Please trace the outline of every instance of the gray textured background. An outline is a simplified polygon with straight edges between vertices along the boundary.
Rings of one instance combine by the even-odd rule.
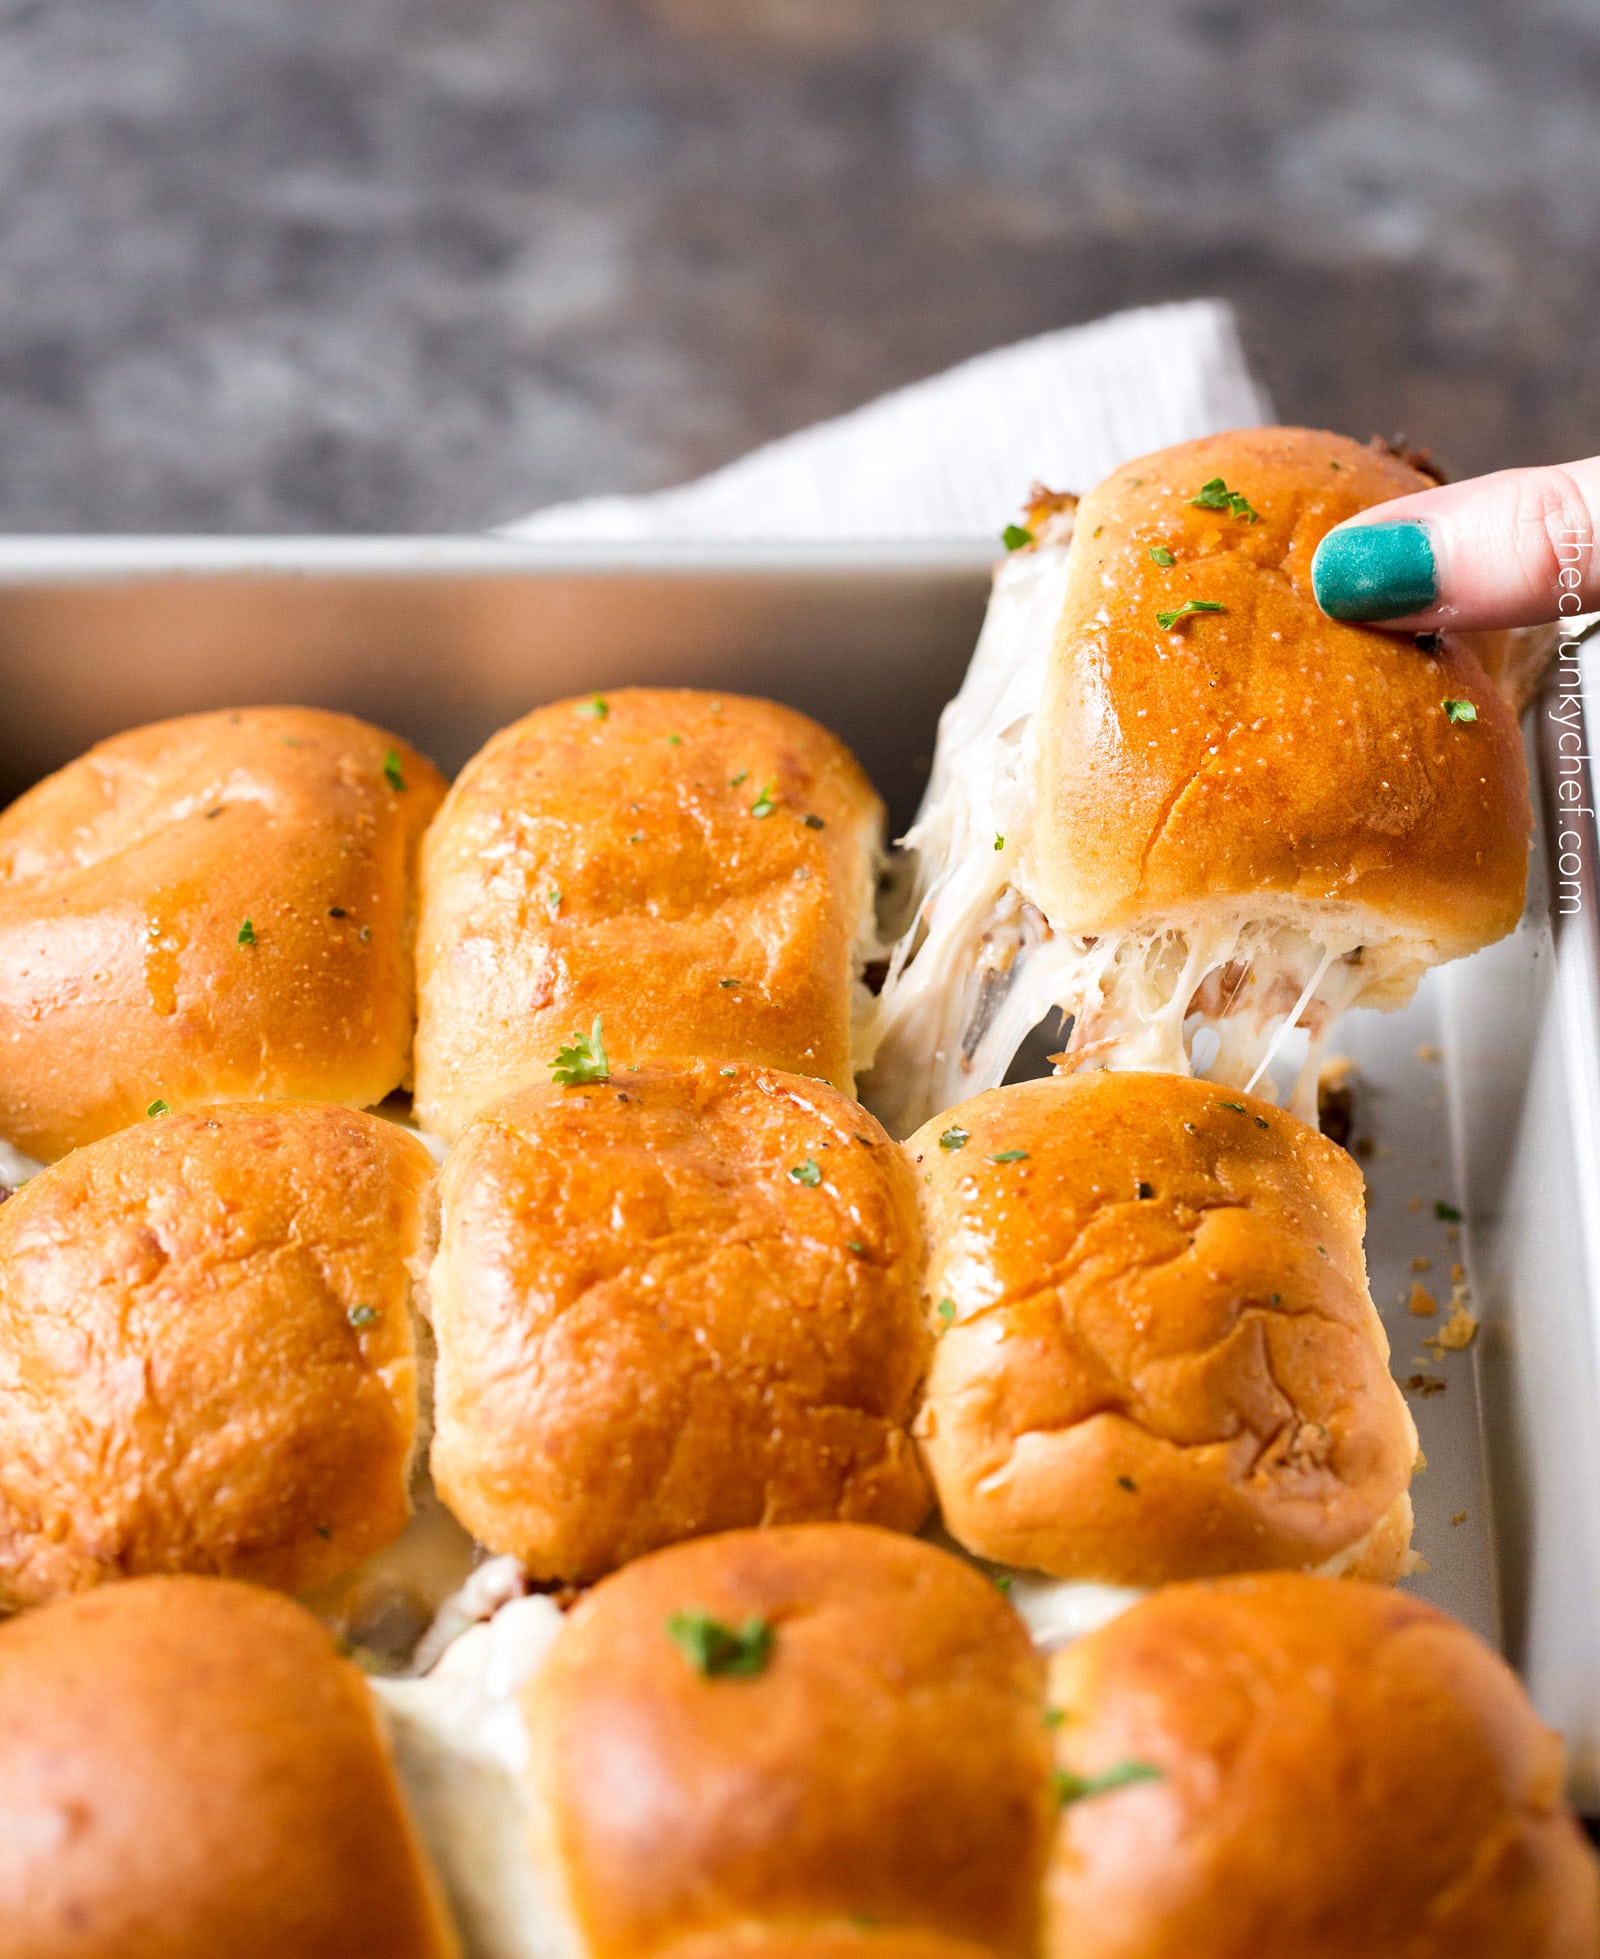
[[[1238,302],[1251,350],[1287,416],[1426,440],[1457,471],[1600,450],[1600,0],[1343,0],[430,0],[0,0],[0,529],[253,530],[476,527],[568,493],[660,486],[980,348],[1137,301],[1217,290]]]

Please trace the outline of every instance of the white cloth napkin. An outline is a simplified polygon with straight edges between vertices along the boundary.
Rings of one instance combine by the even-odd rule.
[[[505,528],[508,535],[547,541],[989,539],[1014,517],[1036,477],[1053,488],[1083,491],[1132,456],[1189,438],[1273,419],[1268,396],[1247,368],[1229,305],[1202,299],[1143,308],[1046,334],[984,355],[764,447],[689,485],[639,497],[600,496],[550,507]]]

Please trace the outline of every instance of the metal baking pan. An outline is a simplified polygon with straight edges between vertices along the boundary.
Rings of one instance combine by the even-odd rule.
[[[494,729],[546,698],[629,683],[680,684],[773,696],[808,711],[851,743],[888,800],[897,829],[909,820],[929,762],[939,710],[960,681],[986,603],[988,546],[576,549],[493,540],[33,540],[0,543],[0,797],[6,800],[107,733],[202,707],[289,701],[347,709],[403,733],[452,773]],[[1370,1276],[1428,1459],[1415,1491],[1424,1572],[1407,1582],[1501,1646],[1525,1676],[1544,1718],[1568,1737],[1574,1800],[1600,1812],[1600,881],[1588,761],[1580,806],[1555,803],[1558,725],[1541,702],[1530,715],[1530,759],[1540,814],[1524,921],[1511,940],[1433,975],[1403,1013],[1351,1015],[1337,1043],[1358,1067],[1354,1132],[1368,1180]],[[1481,1331],[1460,1351],[1425,1346],[1446,1321],[1456,1262]],[[1435,1317],[1417,1317],[1406,1302],[1419,1281],[1440,1303]],[[1546,839],[1565,832],[1558,891]]]

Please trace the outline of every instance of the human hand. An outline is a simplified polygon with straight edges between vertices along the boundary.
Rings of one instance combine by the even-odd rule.
[[[1600,577],[1595,564],[1595,539],[1600,527],[1600,457],[1565,465],[1507,470],[1421,492],[1370,508],[1329,532],[1316,551],[1311,572],[1315,594],[1323,611],[1335,619],[1380,623],[1403,631],[1499,629],[1539,624],[1600,610]]]

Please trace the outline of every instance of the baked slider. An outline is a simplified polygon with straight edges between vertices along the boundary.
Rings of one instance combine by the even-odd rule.
[[[1282,1574],[1163,1590],[1056,1657],[1050,1673],[1063,1812],[1048,1884],[1046,1959],[1238,1959],[1244,1954],[1305,1959],[1591,1959],[1600,1948],[1600,1906],[1593,1855],[1562,1802],[1562,1744],[1540,1724],[1510,1668],[1462,1627],[1419,1600],[1380,1588]]]
[[[1338,1147],[1270,1103],[1183,1076],[1102,1072],[1029,1081],[990,1091],[930,1122],[905,1145],[917,1175],[929,1247],[926,1299],[937,1338],[916,1431],[948,1531],[973,1554],[1072,1580],[1133,1588],[1251,1569],[1310,1566],[1393,1580],[1407,1566],[1416,1430],[1387,1365],[1388,1343],[1367,1289],[1363,1255],[1364,1183],[1355,1163]]]
[[[917,853],[910,916],[870,1025],[877,1052],[867,1097],[899,1135],[963,1097],[998,1083],[1028,1032],[1059,1008],[1066,1033],[1058,1064],[1189,1070],[1199,1029],[1221,1043],[1207,1069],[1229,1085],[1256,1087],[1291,1025],[1321,1034],[1345,1008],[1403,1005],[1426,969],[1502,937],[1522,911],[1531,816],[1503,638],[1444,633],[1419,640],[1325,618],[1311,593],[1310,559],[1325,532],[1360,510],[1429,486],[1429,479],[1390,454],[1315,430],[1261,428],[1201,439],[1128,463],[1082,501],[1045,497],[1030,514],[1027,541],[998,569],[987,621],[962,692],[945,712],[928,796],[906,843]],[[1296,1084],[1296,1110],[1314,1111],[1315,1051]]]
[[[225,1580],[150,1578],[50,1606],[0,1627],[0,1915],[6,1959],[394,1959],[454,1959],[459,1949],[404,1807],[363,1679],[310,1617],[290,1601]]]
[[[852,1021],[867,998],[856,982],[876,944],[873,908],[883,809],[851,754],[806,716],[770,702],[677,690],[633,689],[545,706],[497,734],[458,778],[428,839],[424,861],[416,1099],[423,1124],[452,1139],[485,1102],[546,1076],[546,1062],[559,1045],[603,1016],[611,1052],[624,1061],[728,1056],[853,1086]]]
[[[417,1138],[377,1117],[331,1105],[235,1104],[150,1120],[70,1155],[0,1203],[0,1609],[19,1608],[131,1574],[186,1571],[241,1577],[300,1593],[349,1571],[405,1528],[417,1413],[416,1356],[409,1304],[410,1266],[425,1256],[433,1161]]]
[[[627,1560],[683,1537],[748,1525],[839,1518],[915,1530],[931,1502],[908,1430],[928,1347],[919,1292],[920,1244],[913,1182],[897,1148],[860,1106],[826,1084],[736,1062],[624,1071],[524,1089],[489,1107],[451,1151],[443,1174],[440,1248],[430,1276],[430,1310],[438,1346],[432,1471],[440,1495],[479,1542],[518,1559],[536,1579],[588,1582]]]
[[[444,791],[433,765],[397,739],[350,716],[280,707],[199,714],[138,729],[102,743],[25,794],[0,816],[0,1138],[44,1161],[139,1120],[155,1100],[176,1111],[219,1100],[303,1097],[370,1107],[408,1079],[412,1029],[416,863],[421,837]]]
[[[529,1777],[548,1862],[558,1874],[590,1959],[641,1959],[670,1951],[727,1953],[735,1935],[833,1955],[867,1924],[907,1959],[934,1959],[933,1940],[1023,1959],[1036,1949],[1040,1880],[1051,1819],[1049,1736],[1042,1723],[1042,1664],[1006,1600],[978,1570],[917,1540],[852,1525],[824,1525],[725,1535],[662,1551],[605,1580],[576,1608],[521,1698],[532,1744]]]

